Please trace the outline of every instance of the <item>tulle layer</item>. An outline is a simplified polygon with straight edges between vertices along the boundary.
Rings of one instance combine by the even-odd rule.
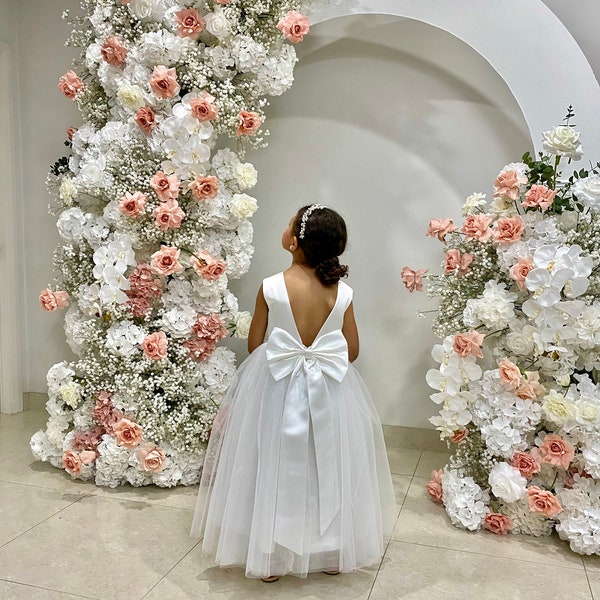
[[[293,515],[295,537],[293,550],[277,542],[276,528],[286,522],[282,507],[277,504],[280,469],[280,450],[283,432],[282,421],[289,376],[275,383],[267,367],[264,345],[254,351],[240,367],[216,419],[207,451],[191,534],[203,538],[203,550],[214,554],[216,563],[222,566],[244,565],[248,577],[293,574],[301,577],[312,571],[335,570],[346,572],[379,563],[396,518],[396,504],[380,422],[369,393],[358,373],[351,365],[342,383],[330,382],[328,392],[334,407],[334,429],[329,440],[334,447],[340,509],[325,531],[319,527],[320,505],[316,458],[310,429],[306,460],[306,480],[302,479],[302,489],[285,490],[306,499],[302,501],[304,515]],[[304,524],[298,530],[298,516]]]

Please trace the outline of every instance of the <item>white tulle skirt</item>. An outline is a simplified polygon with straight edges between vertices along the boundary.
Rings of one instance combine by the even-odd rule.
[[[208,446],[191,533],[194,537],[203,537],[203,551],[214,554],[219,566],[243,566],[249,578],[291,574],[303,577],[313,571],[336,570],[347,572],[379,563],[397,516],[395,498],[380,421],[367,388],[356,370],[351,366],[342,382],[329,384],[329,395],[334,407],[335,425],[330,439],[335,448],[340,509],[324,532],[319,525],[319,501],[317,461],[311,435],[309,440],[303,489],[284,491],[304,495],[303,529],[299,533],[295,551],[276,542],[274,533],[278,507],[280,450],[283,433],[282,420],[289,376],[275,383],[266,361],[266,344],[262,344],[242,363],[219,411]]]

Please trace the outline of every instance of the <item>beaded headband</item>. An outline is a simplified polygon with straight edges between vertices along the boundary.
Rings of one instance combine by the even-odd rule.
[[[305,231],[307,222],[311,214],[314,210],[327,208],[326,206],[319,204],[312,204],[302,215],[300,228],[299,237],[300,239],[304,239],[305,235]]]

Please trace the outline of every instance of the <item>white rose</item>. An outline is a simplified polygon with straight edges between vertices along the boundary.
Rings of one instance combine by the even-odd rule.
[[[106,164],[106,160],[104,156],[100,156],[82,165],[78,176],[79,181],[86,187],[90,188],[97,187],[106,187],[110,185],[111,177],[105,172]]]
[[[164,13],[164,8],[159,0],[131,0],[129,7],[131,14],[140,20],[146,20],[153,19],[158,20]]]
[[[576,160],[580,160],[582,153],[582,148],[579,139],[582,133],[569,126],[558,126],[550,131],[543,133],[543,147],[548,153],[567,157]]]
[[[522,331],[515,331],[508,334],[505,339],[506,348],[516,355],[525,356],[530,355],[534,349],[534,342],[532,336],[526,334]]]
[[[548,420],[557,425],[561,426],[570,421],[574,420],[576,416],[576,407],[573,401],[555,390],[551,390],[548,395],[544,396],[542,407],[544,417]]]
[[[236,320],[234,337],[241,339],[247,339],[248,337],[250,326],[252,320],[252,316],[247,310],[242,312],[238,313]]]
[[[572,189],[578,200],[587,207],[597,211],[600,211],[600,175],[593,175],[586,178],[577,180]]]
[[[490,472],[488,480],[494,495],[498,498],[509,502],[513,502],[522,499],[526,494],[527,479],[521,475],[519,470],[504,462],[502,462],[495,465]]]
[[[242,219],[251,217],[258,208],[256,199],[246,194],[234,194],[230,209],[231,213],[236,217]]]
[[[598,402],[592,399],[582,398],[576,403],[576,422],[583,426],[596,425],[600,424],[600,406]]]
[[[126,108],[132,110],[136,110],[145,105],[145,101],[143,91],[137,86],[125,82],[118,87],[117,97],[120,103]]]
[[[251,188],[255,186],[257,182],[257,171],[254,166],[250,163],[241,163],[236,166],[234,172],[236,180],[238,184],[241,189],[247,189]]]
[[[225,38],[230,32],[230,26],[222,10],[217,9],[213,12],[205,15],[204,18],[206,25],[206,30],[219,39]]]
[[[70,204],[77,194],[78,190],[72,178],[68,177],[64,177],[61,182],[59,193],[61,199]]]

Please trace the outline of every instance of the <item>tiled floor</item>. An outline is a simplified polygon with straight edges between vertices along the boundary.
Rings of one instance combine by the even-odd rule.
[[[538,539],[518,536],[498,537],[488,533],[467,533],[451,526],[443,510],[429,501],[422,487],[432,469],[443,466],[446,454],[389,448],[389,455],[398,502],[399,516],[394,534],[379,568],[333,577],[318,573],[303,580],[288,576],[272,584],[246,579],[240,569],[217,569],[201,551],[197,541],[188,536],[197,489],[123,488],[112,490],[73,480],[48,465],[32,461],[28,446],[29,436],[45,423],[45,412],[32,410],[14,416],[0,415],[0,600],[73,600],[84,598],[108,600],[179,600],[196,599],[239,600],[263,599],[332,600],[448,600],[502,600],[539,599],[600,600],[600,557],[584,558],[571,552],[557,537]]]

